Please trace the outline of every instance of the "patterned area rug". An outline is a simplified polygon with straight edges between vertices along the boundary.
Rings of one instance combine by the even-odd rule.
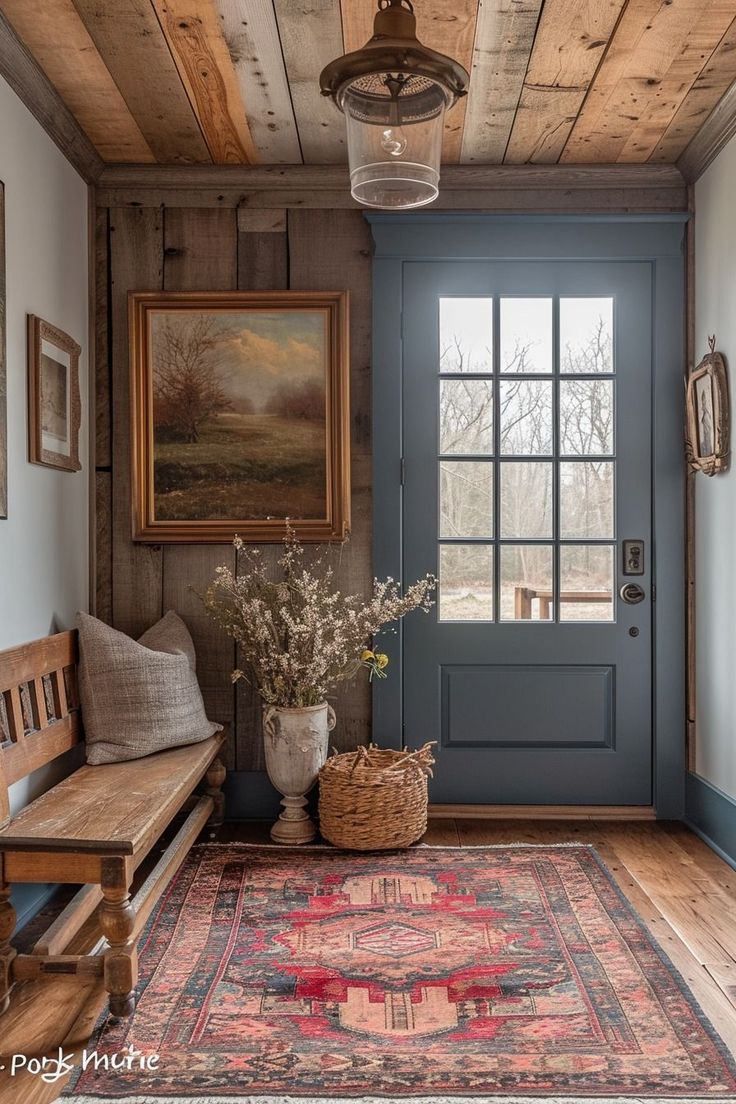
[[[684,985],[633,912],[590,847],[421,848],[392,855],[351,855],[327,849],[292,851],[236,845],[206,845],[195,849],[159,904],[142,943],[140,1000],[131,1022],[102,1022],[96,1042],[98,1070],[91,1061],[72,1091],[76,1100],[205,1101],[265,1098],[272,1104],[289,1097],[321,1100],[416,1097],[433,1101],[459,1098],[573,1100],[722,1100],[736,1098],[736,1068]],[[155,1070],[109,1070],[103,1061],[130,1048],[159,1058]]]

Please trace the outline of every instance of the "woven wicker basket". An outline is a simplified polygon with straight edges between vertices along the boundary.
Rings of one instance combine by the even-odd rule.
[[[408,847],[423,835],[427,828],[428,780],[434,760],[431,751],[432,744],[427,744],[417,752],[385,750],[372,746],[329,758],[320,772],[319,814],[321,835],[338,848],[360,851],[384,850]]]

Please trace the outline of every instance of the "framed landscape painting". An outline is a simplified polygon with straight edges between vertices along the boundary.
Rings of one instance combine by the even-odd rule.
[[[349,532],[349,391],[347,292],[255,292],[191,293],[132,292],[129,297],[131,349],[133,539],[148,542],[228,542],[237,534],[250,543],[282,541],[288,520],[302,541],[343,541]]]

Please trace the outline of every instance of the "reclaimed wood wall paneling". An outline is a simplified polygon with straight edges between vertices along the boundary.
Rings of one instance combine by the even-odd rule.
[[[369,228],[359,211],[307,210],[163,207],[109,211],[97,212],[97,267],[111,277],[111,296],[98,299],[99,326],[110,327],[111,368],[112,470],[107,470],[103,434],[98,462],[98,614],[122,630],[137,636],[168,608],[175,608],[188,624],[197,648],[198,673],[206,705],[213,719],[233,724],[233,739],[228,752],[229,767],[247,771],[264,769],[259,697],[246,682],[233,686],[229,677],[237,659],[235,644],[205,616],[199,597],[221,562],[236,568],[234,551],[225,545],[140,545],[131,541],[127,291],[162,287],[169,290],[281,290],[286,288],[351,291],[351,423],[354,532],[348,546],[333,549],[339,586],[347,591],[368,590],[371,583],[370,359],[371,338],[371,242]],[[359,680],[337,694],[338,725],[331,742],[342,750],[369,741],[371,712],[368,682]],[[106,372],[100,364],[99,403],[106,407]],[[279,546],[259,546],[271,564],[279,555]],[[106,552],[108,529],[112,535]]]

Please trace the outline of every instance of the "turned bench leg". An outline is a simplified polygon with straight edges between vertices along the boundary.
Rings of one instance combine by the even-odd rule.
[[[110,1013],[115,1016],[124,1017],[131,1015],[135,1007],[138,972],[137,948],[131,938],[134,929],[135,911],[130,900],[128,877],[124,860],[111,859],[104,862],[102,887],[103,899],[99,906],[98,917],[101,930],[109,945],[104,962],[104,983],[109,996]]]
[[[10,943],[16,922],[16,913],[10,901],[10,886],[4,881],[2,873],[2,856],[0,856],[0,1015],[7,1010],[10,998],[10,990],[12,985],[11,970],[12,963],[17,953]]]
[[[222,826],[224,819],[224,795],[221,788],[226,778],[226,768],[220,759],[216,758],[209,767],[206,774],[206,781],[207,785],[206,794],[212,798],[214,805],[213,812],[207,823],[211,839],[215,836],[218,830]]]

